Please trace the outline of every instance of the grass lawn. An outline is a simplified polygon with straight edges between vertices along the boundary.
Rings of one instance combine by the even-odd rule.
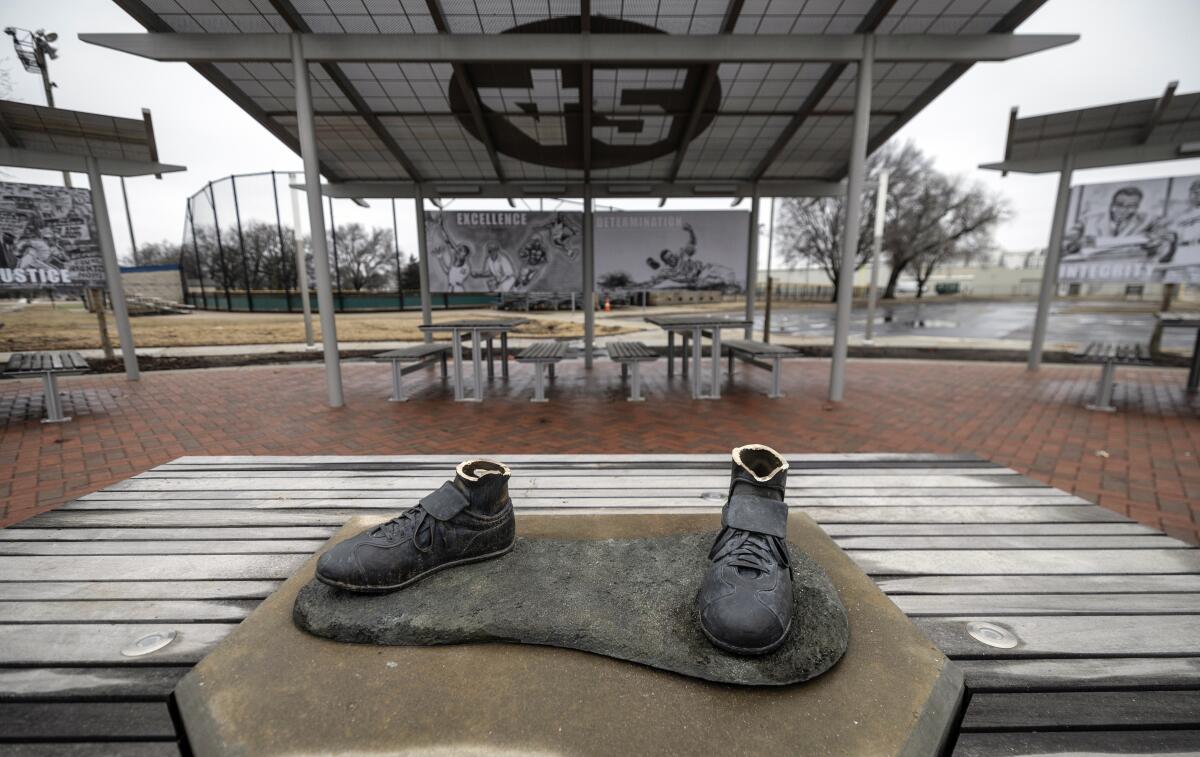
[[[303,317],[299,314],[264,314],[197,311],[187,315],[141,316],[130,319],[137,347],[157,347],[299,343],[304,341]],[[21,305],[9,301],[0,305],[0,351],[100,348],[100,342],[96,318],[76,302]],[[420,312],[339,314],[336,319],[339,341],[420,341]],[[537,314],[528,314],[532,322],[515,330],[518,336],[541,338],[582,338],[583,330],[580,314]],[[471,315],[495,316],[495,311],[470,311],[434,312],[434,321]],[[597,323],[596,335],[611,335],[633,330],[622,326]],[[118,341],[113,316],[108,312],[108,331],[115,347]],[[314,312],[314,325],[320,339],[319,320]]]

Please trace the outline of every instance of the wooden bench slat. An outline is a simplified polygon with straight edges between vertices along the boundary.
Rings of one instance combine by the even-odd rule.
[[[993,619],[989,616],[947,617],[918,617],[912,621],[949,657],[994,658],[1032,658],[1052,656],[1122,657],[1137,656],[1200,656],[1200,615],[1104,616],[1008,616]],[[1020,642],[1013,648],[996,648],[978,641],[969,634],[970,623],[983,620],[1002,626],[1015,635]]]
[[[738,352],[742,352],[753,356],[790,357],[800,357],[801,353],[796,349],[776,344],[760,342],[751,340],[723,339],[721,343],[723,347]]]
[[[659,355],[642,342],[628,341],[616,341],[607,343],[606,348],[610,359],[618,362],[633,361],[651,361],[659,359]]]
[[[956,660],[963,672],[968,686],[974,691],[1026,691],[1032,689],[1083,689],[1114,690],[1124,688],[1147,689],[1200,688],[1200,657],[1179,658],[1113,658],[1002,660]]]
[[[278,587],[280,580],[232,580],[133,581],[0,581],[0,601],[112,600],[215,600],[264,599]]]
[[[393,360],[408,361],[422,360],[431,357],[449,353],[451,349],[450,345],[439,343],[430,343],[403,347],[374,355],[372,359],[383,361],[389,361]]]
[[[49,674],[39,668],[0,668],[0,701],[37,701],[75,699],[157,698],[165,701],[178,682],[189,670],[185,667],[146,667],[126,665],[118,667],[98,667],[56,668]]]
[[[961,725],[962,732],[1000,730],[1054,728],[1088,728],[1095,729],[1128,727],[1153,728],[1200,727],[1200,691],[1143,691],[1139,692],[1039,692],[1019,694],[995,693],[976,694],[972,696]]]
[[[0,733],[6,741],[27,740],[51,740],[72,741],[92,739],[118,740],[123,739],[151,739],[174,740],[177,736],[165,702],[64,702],[22,703],[0,702]]]
[[[1195,754],[1196,744],[1200,742],[1200,730],[1095,730],[1064,732],[1006,732],[962,733],[952,750],[953,757],[1048,757],[1052,755],[1114,755]]]

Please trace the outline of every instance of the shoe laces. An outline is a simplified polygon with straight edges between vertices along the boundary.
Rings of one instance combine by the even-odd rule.
[[[398,516],[378,526],[371,531],[371,537],[382,538],[390,541],[399,536],[410,535],[415,547],[422,552],[427,552],[431,548],[433,540],[432,533],[432,521],[422,506],[418,505],[403,512]],[[419,537],[424,537],[423,545]]]
[[[743,569],[753,572],[755,577],[770,570],[773,565],[789,565],[789,557],[779,540],[772,536],[736,529],[726,529],[721,538],[719,538],[710,552],[710,559],[724,559],[729,566],[739,569],[741,574]]]

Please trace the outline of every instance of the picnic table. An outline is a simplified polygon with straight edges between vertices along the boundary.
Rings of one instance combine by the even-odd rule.
[[[720,399],[721,328],[746,328],[753,323],[744,317],[718,313],[714,314],[697,313],[669,315],[647,316],[643,320],[668,331],[668,379],[674,375],[674,336],[677,331],[681,333],[683,352],[681,362],[683,375],[687,375],[687,343],[690,336],[692,344],[691,390],[693,399]],[[706,395],[703,390],[701,374],[702,348],[701,338],[706,335],[711,337],[710,389]]]
[[[4,379],[16,379],[40,376],[43,382],[45,407],[47,416],[42,423],[55,423],[71,421],[70,417],[64,417],[57,387],[57,376],[83,374],[89,371],[88,364],[79,352],[65,351],[53,351],[49,352],[21,352],[12,354],[6,364],[1,375]]]
[[[1196,393],[1200,388],[1200,313],[1183,314],[1157,313],[1156,318],[1161,329],[1173,328],[1196,329],[1196,336],[1186,385],[1188,393]]]
[[[481,402],[483,398],[482,365],[481,353],[483,340],[486,336],[488,379],[494,378],[493,355],[493,337],[499,335],[501,344],[501,367],[503,379],[508,379],[508,331],[529,322],[527,318],[504,318],[475,318],[445,321],[419,327],[423,333],[451,332],[452,355],[454,363],[453,382],[455,400]],[[469,333],[472,345],[473,395],[467,398],[464,390],[462,364],[462,336]]]
[[[972,456],[915,454],[792,454],[788,499],[794,510],[812,516],[900,608],[963,670],[970,695],[950,752],[957,755],[1175,751],[1200,746],[1200,552],[1111,511]],[[0,532],[0,741],[19,752],[69,742],[81,753],[179,755],[182,736],[169,713],[167,697],[178,680],[353,515],[394,513],[442,483],[459,459],[445,456],[182,457]],[[603,455],[499,456],[514,468],[510,494],[524,513],[639,512],[717,512],[727,495],[729,455]],[[791,753],[801,745],[780,744],[778,753]]]

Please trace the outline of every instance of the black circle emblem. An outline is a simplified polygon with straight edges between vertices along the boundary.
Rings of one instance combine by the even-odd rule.
[[[482,112],[496,151],[524,162],[565,169],[583,170],[581,111],[579,99],[582,65],[470,64],[456,69],[449,94],[451,107],[468,133],[484,141],[469,106],[470,88],[459,74],[463,70],[480,94]],[[617,105],[640,106],[640,112],[626,114],[595,108],[590,126],[592,170],[636,165],[670,154],[681,146],[691,108],[705,77],[705,66],[671,67],[627,66],[624,70],[686,71],[682,84],[658,84],[653,80],[638,88],[621,88],[616,94]],[[581,19],[577,16],[545,19],[513,27],[503,33],[580,33]],[[591,33],[666,34],[661,30],[637,22],[603,17],[591,17]],[[547,112],[539,108],[536,86],[544,86],[545,72],[556,72],[562,111]],[[692,138],[708,128],[721,101],[721,83],[714,79]],[[489,90],[503,90],[504,101],[521,108],[520,126],[508,115],[488,107]],[[632,137],[656,126],[645,123],[649,117],[669,119],[663,136],[650,143]],[[614,135],[628,135],[623,143],[614,144],[594,136],[600,127],[608,127]],[[529,128],[549,118],[562,119],[561,128]],[[615,66],[595,66],[594,75],[611,74]],[[554,135],[548,139],[538,139],[538,133]]]

